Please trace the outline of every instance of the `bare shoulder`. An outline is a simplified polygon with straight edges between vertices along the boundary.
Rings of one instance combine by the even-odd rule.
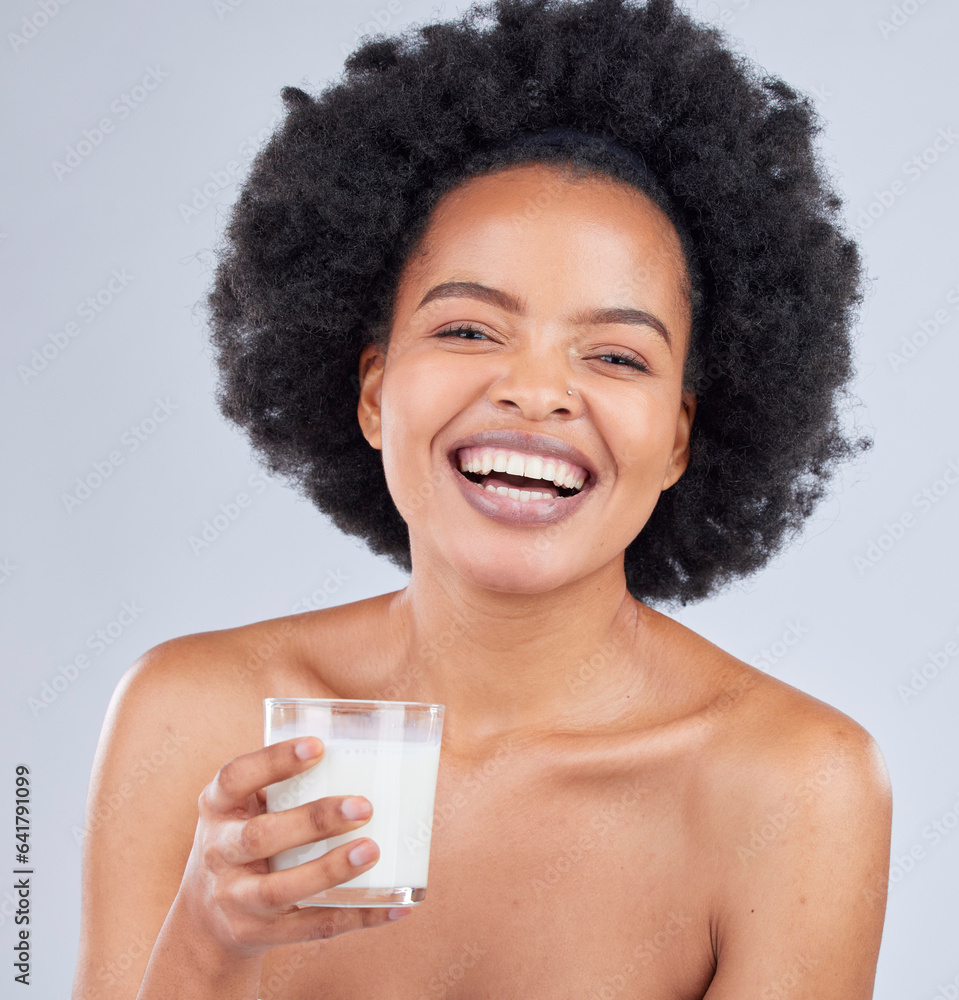
[[[871,997],[885,907],[891,821],[891,790],[888,772],[877,743],[865,728],[840,710],[733,657],[697,636],[685,640],[707,682],[702,701],[689,718],[700,752],[694,774],[700,805],[697,812],[702,850],[709,855],[714,878],[710,909],[717,973],[706,996],[711,1000],[769,993],[801,982],[797,996],[825,998]]]
[[[751,800],[757,808],[776,807],[791,816],[803,810],[824,820],[832,812],[845,815],[852,808],[888,803],[891,796],[889,776],[881,751],[872,735],[859,723],[836,707],[738,660],[733,664],[725,664],[724,681],[711,706],[714,714],[727,724],[717,726],[715,763],[724,767],[725,775],[746,802]]]
[[[263,698],[269,696],[323,696],[327,693],[321,652],[350,619],[351,612],[331,609],[228,629],[188,635],[163,642],[147,651],[127,670],[114,692],[99,740],[89,790],[83,834],[83,895],[81,937],[76,986],[78,996],[96,987],[105,1000],[134,996],[155,939],[177,892],[192,847],[198,815],[198,796],[226,762],[263,747]]]
[[[251,697],[263,677],[283,672],[283,663],[289,661],[293,628],[286,618],[237,628],[188,635],[164,641],[143,654],[124,674],[116,689],[108,713],[104,736],[116,741],[146,743],[165,732],[175,730],[191,748],[190,756],[195,759],[202,745],[238,741],[233,752],[241,752],[240,744],[250,743],[242,736],[249,731],[255,699]]]
[[[863,726],[837,708],[742,661],[678,623],[669,619],[663,626],[666,644],[672,649],[670,669],[678,671],[681,660],[697,678],[691,694],[690,724],[702,731],[711,751],[705,758],[708,779],[716,777],[711,768],[722,769],[727,780],[741,784],[743,790],[761,799],[765,794],[781,795],[785,787],[795,790],[817,784],[839,786],[846,782],[857,784],[881,796],[889,795],[889,778],[883,757],[875,740]]]
[[[124,674],[113,693],[100,736],[89,793],[86,829],[91,846],[108,851],[140,825],[161,821],[171,835],[158,848],[165,853],[166,868],[181,870],[191,843],[198,794],[227,760],[262,746],[262,703],[257,692],[288,671],[295,661],[296,627],[285,618],[242,627],[194,634],[167,640],[145,652]]]
[[[759,869],[790,850],[815,854],[831,843],[832,850],[878,857],[888,845],[891,816],[891,787],[887,767],[875,739],[863,726],[841,711],[777,679],[750,673],[756,669],[744,664],[742,701],[737,712],[730,712],[729,728],[717,736],[710,776],[725,793],[714,801],[713,819],[734,849],[727,854],[724,866],[732,880],[749,880]]]
[[[182,811],[184,827],[195,820],[196,797],[221,766],[232,758],[263,746],[263,699],[269,697],[338,697],[335,665],[343,661],[342,647],[369,616],[376,614],[379,597],[366,601],[219,630],[197,633],[167,640],[146,651],[123,675],[111,699],[98,748],[90,797],[95,800],[103,785],[131,787],[138,794],[147,777],[153,791],[163,791],[170,809]]]

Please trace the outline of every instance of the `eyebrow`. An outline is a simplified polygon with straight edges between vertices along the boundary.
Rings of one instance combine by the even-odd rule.
[[[517,315],[526,316],[526,309],[522,301],[507,292],[471,281],[447,281],[430,288],[413,312],[417,312],[428,303],[445,298],[473,298]],[[664,324],[654,315],[646,311],[628,307],[608,307],[584,311],[570,318],[574,325],[622,324],[647,326],[656,331],[663,339],[671,351],[672,345],[670,333]]]

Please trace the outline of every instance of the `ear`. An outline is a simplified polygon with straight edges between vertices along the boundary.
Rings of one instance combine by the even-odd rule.
[[[663,490],[667,489],[676,483],[684,473],[688,465],[689,459],[689,440],[692,426],[695,415],[697,401],[694,392],[687,391],[682,393],[680,410],[672,454],[663,483]]]
[[[360,389],[357,412],[361,429],[366,439],[374,449],[381,450],[382,446],[381,419],[381,399],[382,381],[385,363],[385,356],[380,348],[374,344],[370,344],[362,350],[359,361],[359,385]]]

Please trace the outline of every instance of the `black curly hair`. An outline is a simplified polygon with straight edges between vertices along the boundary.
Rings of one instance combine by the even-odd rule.
[[[851,439],[840,426],[840,403],[852,373],[850,333],[864,287],[860,255],[839,224],[840,203],[813,144],[821,125],[810,100],[733,52],[716,29],[696,23],[670,0],[498,0],[474,6],[456,21],[415,26],[395,37],[375,36],[348,56],[343,77],[314,97],[295,87],[283,89],[286,118],[255,159],[230,217],[208,304],[219,377],[217,400],[224,415],[244,428],[267,466],[306,494],[342,531],[364,538],[370,549],[410,572],[409,533],[388,492],[381,456],[362,436],[356,414],[359,353],[370,342],[387,346],[397,282],[440,197],[469,176],[519,162],[557,160],[639,185],[674,221],[686,254],[694,328],[685,377],[698,396],[687,471],[659,500],[647,524],[625,551],[626,586],[637,600],[687,603],[761,567],[802,524],[823,494],[835,464],[870,446],[868,439]],[[594,146],[516,146],[510,139],[561,127],[605,137],[644,158],[652,176],[631,176],[621,160]]]

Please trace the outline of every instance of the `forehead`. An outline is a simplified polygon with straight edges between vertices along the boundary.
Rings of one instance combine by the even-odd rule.
[[[418,247],[408,262],[397,290],[401,300],[439,275],[471,271],[491,281],[542,281],[547,276],[571,295],[579,285],[627,299],[631,292],[668,299],[674,308],[688,308],[688,276],[679,236],[665,213],[640,189],[599,173],[575,173],[561,165],[536,163],[508,167],[467,179],[445,194],[433,209]]]

